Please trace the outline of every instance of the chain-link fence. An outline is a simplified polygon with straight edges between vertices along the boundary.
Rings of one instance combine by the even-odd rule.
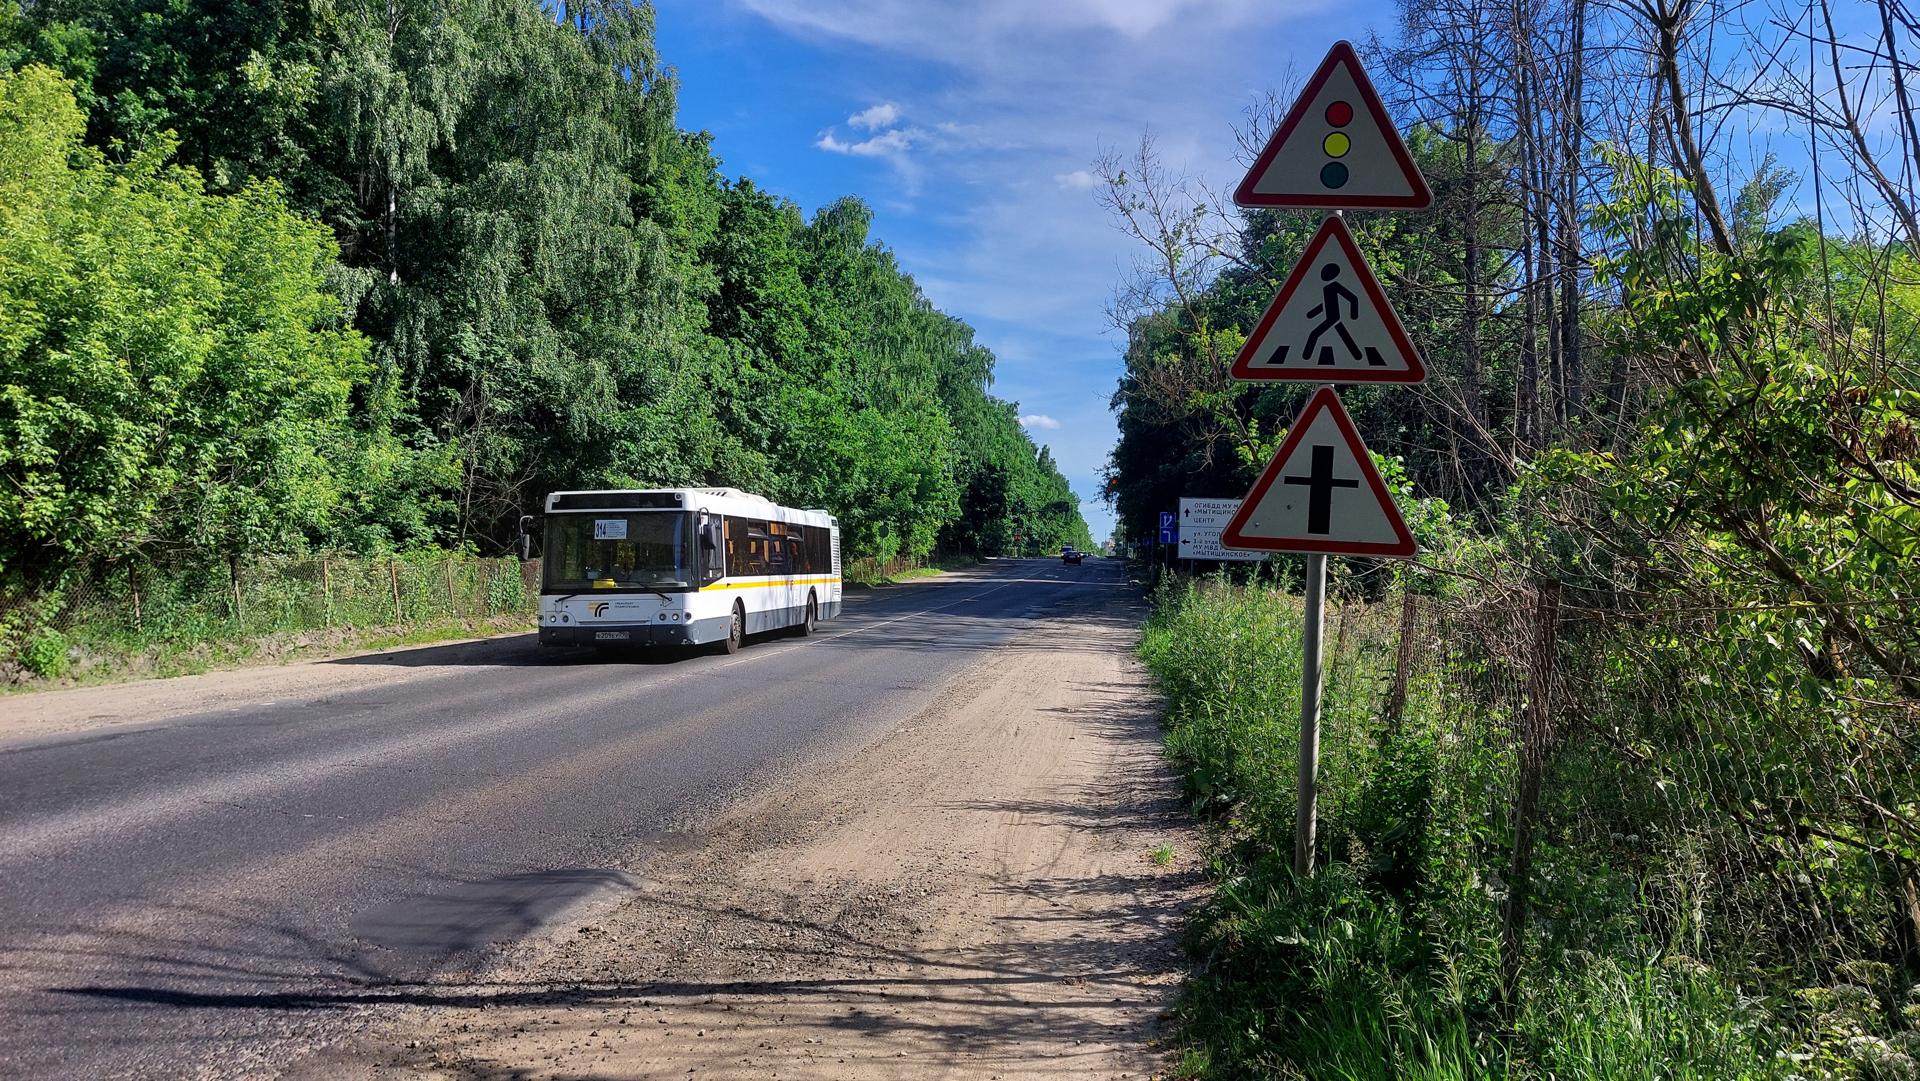
[[[473,624],[533,616],[538,597],[540,562],[422,554],[380,558],[334,555],[246,560],[181,569],[123,566],[72,578],[60,586],[0,597],[0,652],[14,681],[62,676],[78,668],[124,663],[154,656],[220,652],[224,648],[303,638],[318,646],[381,631],[398,633],[430,624]]]

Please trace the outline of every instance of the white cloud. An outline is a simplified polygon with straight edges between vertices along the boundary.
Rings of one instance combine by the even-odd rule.
[[[895,103],[888,102],[876,104],[849,117],[847,123],[854,128],[873,129],[888,128],[895,124],[901,116],[900,108]]]
[[[1056,174],[1054,180],[1061,189],[1067,191],[1089,191],[1096,185],[1096,179],[1090,171],[1085,169],[1079,169],[1069,172]]]
[[[907,129],[894,129],[865,139],[852,142],[845,142],[837,138],[831,130],[821,133],[815,144],[819,149],[846,155],[896,159],[904,157],[915,141],[915,133]]]
[[[1135,47],[1182,25],[1239,25],[1255,17],[1272,18],[1272,6],[1257,0],[1053,0],[1044,4],[1028,0],[740,0],[741,5],[791,32],[833,38],[957,62],[988,41],[1028,40],[1043,35],[1101,36]],[[1306,1],[1297,5],[1298,14],[1309,14],[1323,5]]]
[[[1023,428],[1047,430],[1057,430],[1062,426],[1058,420],[1046,414],[1030,414],[1019,417],[1019,423]]]

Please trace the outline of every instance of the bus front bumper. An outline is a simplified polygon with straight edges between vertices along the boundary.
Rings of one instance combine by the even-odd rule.
[[[629,645],[655,645],[664,646],[692,644],[695,640],[689,633],[692,628],[686,624],[657,625],[653,624],[607,625],[582,625],[542,626],[539,630],[540,642],[544,645],[560,646]]]
[[[542,645],[561,646],[680,646],[710,643],[725,637],[727,633],[728,617],[680,623],[582,624],[542,625],[539,629],[539,639]]]

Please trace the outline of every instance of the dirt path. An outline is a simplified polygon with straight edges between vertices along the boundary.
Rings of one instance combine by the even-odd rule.
[[[1194,895],[1193,849],[1172,779],[1160,762],[1153,697],[1130,651],[1136,633],[1131,619],[1054,623],[969,667],[937,704],[830,771],[735,809],[676,854],[652,860],[640,892],[617,907],[579,920],[477,984],[450,985],[375,1039],[303,1063],[292,1077],[925,1079],[1146,1078],[1164,1066],[1155,1043],[1178,976],[1177,928]],[[1169,866],[1152,858],[1162,843],[1177,853]]]

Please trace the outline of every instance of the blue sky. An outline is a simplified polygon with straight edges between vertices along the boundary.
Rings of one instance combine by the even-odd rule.
[[[809,213],[843,194],[858,194],[875,209],[875,237],[890,246],[936,306],[969,322],[999,358],[994,392],[1017,402],[1035,440],[1050,445],[1078,494],[1097,539],[1109,534],[1111,517],[1092,496],[1116,431],[1107,403],[1121,369],[1119,338],[1107,326],[1106,304],[1136,254],[1095,203],[1088,169],[1102,150],[1127,150],[1151,129],[1168,163],[1229,186],[1238,179],[1231,126],[1262,91],[1283,83],[1289,67],[1311,70],[1334,39],[1390,31],[1394,12],[1389,2],[1199,0],[658,0],[660,48],[680,76],[680,124],[712,132],[725,169],[797,201]]]

